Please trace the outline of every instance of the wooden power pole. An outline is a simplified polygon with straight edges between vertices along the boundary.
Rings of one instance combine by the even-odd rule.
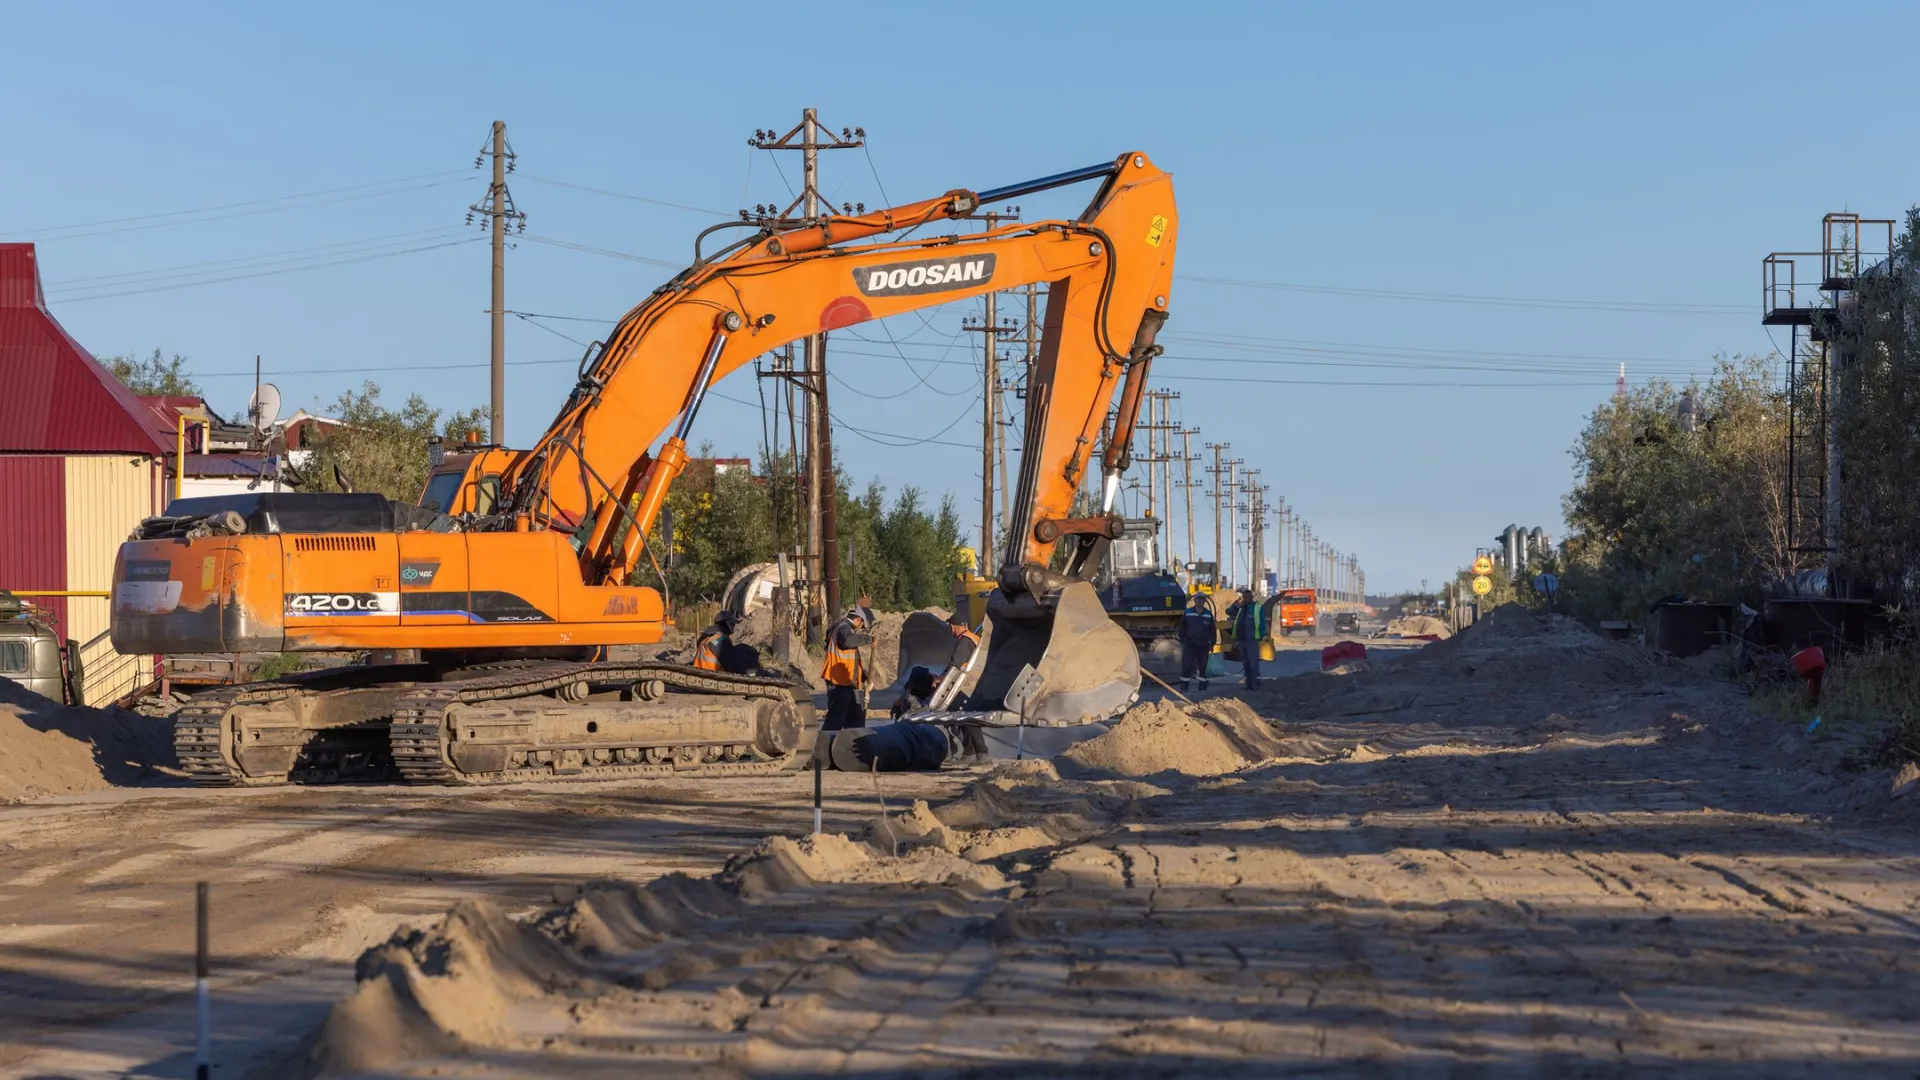
[[[469,223],[476,214],[486,219],[491,232],[491,356],[490,433],[493,444],[505,446],[505,316],[504,255],[509,228],[516,232],[524,231],[525,215],[516,209],[505,178],[515,167],[515,155],[507,139],[505,121],[494,121],[489,139],[475,159],[475,167],[479,168],[484,158],[491,157],[492,177],[488,192],[480,202],[469,206]]]
[[[805,391],[806,413],[803,425],[807,444],[805,460],[807,502],[805,551],[809,578],[809,637],[824,631],[841,609],[840,563],[837,530],[837,484],[831,449],[831,413],[828,406],[825,368],[826,336],[823,332],[803,339],[803,371],[797,374]],[[770,222],[786,229],[823,220],[822,208],[831,209],[821,197],[818,184],[818,154],[820,150],[852,149],[864,146],[864,129],[842,129],[838,137],[821,129],[816,109],[806,108],[800,123],[782,134],[772,129],[756,130],[748,145],[765,151],[796,150],[803,154],[803,191],[777,215],[762,207],[759,212]]]
[[[1012,336],[1019,331],[1013,323],[998,316],[995,292],[984,295],[984,314],[980,320],[963,319],[963,330],[981,333],[983,338],[983,389],[981,483],[981,539],[979,570],[982,577],[992,578],[997,570],[995,544],[997,539],[995,500],[997,466],[1004,456],[1001,452],[999,345],[1002,338]],[[1002,211],[988,211],[974,216],[985,222],[986,231],[992,232],[1002,221],[1018,221],[1019,208],[1011,206]]]

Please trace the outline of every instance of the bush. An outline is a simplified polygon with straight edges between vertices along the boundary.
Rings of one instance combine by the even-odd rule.
[[[481,407],[444,416],[418,395],[410,395],[400,410],[390,409],[381,404],[379,385],[367,380],[359,391],[346,390],[331,408],[331,415],[343,422],[326,430],[311,447],[312,455],[300,469],[307,491],[341,491],[335,476],[336,466],[357,492],[378,492],[396,500],[411,503],[421,496],[428,471],[428,439],[437,434],[456,441],[468,431],[489,426],[489,409]]]
[[[1887,766],[1920,759],[1920,646],[1908,641],[1882,641],[1863,649],[1845,652],[1835,657],[1824,679],[1821,701],[1816,705],[1806,703],[1804,684],[1795,679],[1757,687],[1752,698],[1758,711],[1803,727],[1819,716],[1821,732],[1849,741],[1849,757],[1860,765]]]
[[[1656,599],[1678,593],[1726,601],[1759,602],[1769,586],[1804,565],[1805,556],[1793,552],[1785,521],[1785,397],[1771,361],[1754,357],[1720,358],[1705,385],[1690,385],[1700,419],[1693,431],[1684,430],[1679,418],[1680,388],[1657,379],[1597,408],[1571,451],[1576,461],[1576,484],[1562,501],[1571,530],[1560,566],[1562,608],[1589,619],[1641,617]]]

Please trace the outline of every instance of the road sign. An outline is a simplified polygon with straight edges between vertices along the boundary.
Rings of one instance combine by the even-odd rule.
[[[1492,591],[1492,583],[1490,577],[1484,574],[1477,574],[1472,581],[1472,590],[1475,595],[1484,597]]]
[[[1493,569],[1493,562],[1490,556],[1482,554],[1477,556],[1472,565],[1473,572],[1477,575],[1483,577],[1490,574]]]

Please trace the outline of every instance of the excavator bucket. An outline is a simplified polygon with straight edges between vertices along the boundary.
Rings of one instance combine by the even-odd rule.
[[[903,683],[914,667],[925,667],[936,674],[949,665],[953,657],[956,639],[946,620],[931,612],[915,611],[907,615],[901,628],[896,682]]]
[[[984,666],[962,713],[927,714],[916,719],[969,722],[992,726],[1078,726],[1115,718],[1137,699],[1141,678],[1138,650],[1130,636],[1108,617],[1092,584],[1076,580],[1059,589],[1045,604],[1028,595],[1010,598],[996,591],[988,606],[994,631],[986,646]]]

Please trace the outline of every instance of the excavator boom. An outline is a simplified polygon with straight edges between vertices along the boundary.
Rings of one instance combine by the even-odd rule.
[[[433,683],[459,671],[488,670],[487,688],[436,696],[360,675],[319,688],[247,692],[201,729],[233,770],[272,777],[313,756],[298,740],[319,728],[371,731],[391,717],[394,760],[416,762],[408,776],[497,776],[538,768],[648,766],[657,750],[709,762],[766,762],[792,750],[793,719],[763,685],[621,668],[620,687],[596,681],[604,646],[660,641],[667,619],[646,545],[714,384],[755,357],[804,337],[1027,284],[1047,286],[1045,338],[1031,377],[1017,500],[991,610],[997,627],[972,704],[990,722],[1082,723],[1113,715],[1135,696],[1140,676],[1130,641],[1102,615],[1088,580],[1120,522],[1109,512],[1169,295],[1178,224],[1170,176],[1138,152],[1111,162],[981,193],[962,189],[903,207],[755,232],[696,261],[633,308],[583,361],[575,388],[546,433],[524,453],[490,449],[468,455],[462,483],[411,507],[371,495],[266,495],[179,501],[123,547],[116,565],[113,640],[121,652],[391,650],[421,661],[405,679]],[[984,203],[1090,179],[1101,185],[1081,216],[948,235],[914,236],[914,230],[969,216]],[[698,738],[652,695],[669,692],[742,698],[732,733]],[[569,735],[569,711],[525,712],[508,703],[525,694],[577,701],[611,693],[622,704]],[[1098,512],[1074,514],[1093,450],[1117,394],[1119,415],[1103,462]],[[575,664],[562,675],[543,669],[500,675],[498,664]],[[472,723],[464,766],[456,750],[462,723]],[[235,746],[246,747],[260,767],[236,764]]]

